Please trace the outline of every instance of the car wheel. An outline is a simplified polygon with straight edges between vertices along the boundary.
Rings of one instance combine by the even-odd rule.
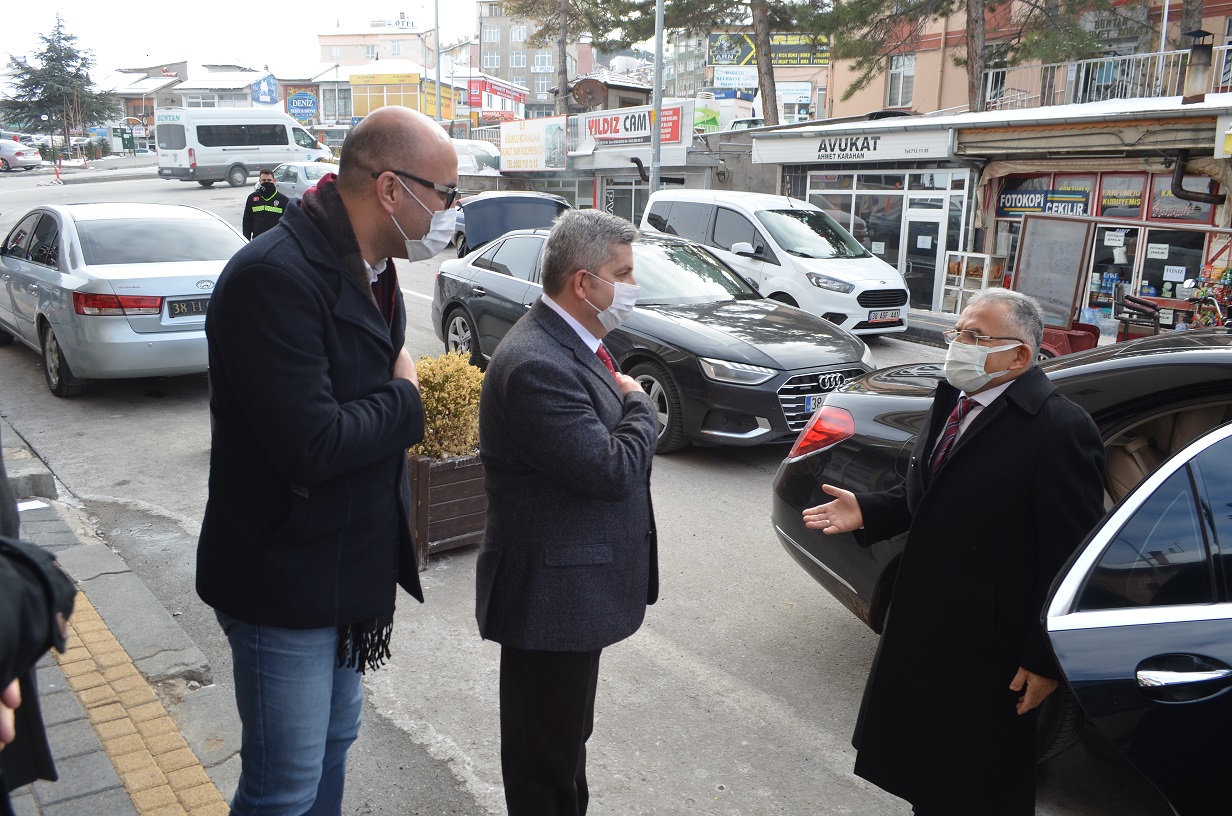
[[[197,183],[201,186],[207,188],[212,187],[215,182],[211,180],[209,181],[198,181]]]
[[[633,377],[650,397],[656,412],[656,453],[673,452],[684,448],[688,443],[683,430],[683,419],[680,400],[676,387],[665,370],[656,363],[640,363],[629,370],[629,376]]]
[[[1043,362],[1055,358],[1057,355],[1050,350],[1041,347],[1037,354],[1037,362]]]
[[[7,173],[11,170],[9,162],[5,159],[0,159],[0,170]]]
[[[798,303],[790,296],[783,293],[775,293],[769,296],[769,299],[783,304],[798,308]]]
[[[468,254],[471,250],[467,245],[464,234],[460,233],[457,238],[457,257],[461,258]]]
[[[1036,735],[1036,763],[1042,764],[1063,752],[1080,740],[1082,733],[1083,713],[1075,697],[1067,685],[1062,684],[1040,704]]]
[[[227,175],[227,183],[232,187],[238,187],[242,186],[247,182],[248,174],[246,168],[241,165],[235,165],[230,168]]]
[[[474,332],[472,319],[466,310],[462,308],[456,308],[449,313],[445,326],[445,348],[447,352],[458,351],[469,355],[469,362],[477,367],[482,367],[482,357]]]
[[[41,340],[43,363],[45,378],[50,391],[57,397],[69,397],[79,395],[85,391],[85,384],[76,378],[72,373],[60,347],[59,343],[50,325],[43,324],[41,334]]]

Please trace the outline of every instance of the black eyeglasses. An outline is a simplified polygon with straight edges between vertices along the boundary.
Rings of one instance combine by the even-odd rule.
[[[444,209],[450,208],[459,195],[459,191],[457,187],[444,185],[429,181],[409,173],[395,169],[391,169],[386,171],[372,172],[371,174],[373,178],[378,178],[385,172],[390,172],[396,175],[410,180],[433,189],[445,196]]]

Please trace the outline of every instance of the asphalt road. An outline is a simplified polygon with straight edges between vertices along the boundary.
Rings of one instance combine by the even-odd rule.
[[[605,651],[589,762],[593,814],[908,814],[908,805],[853,776],[850,734],[877,638],[793,564],[777,542],[769,525],[770,483],[784,446],[745,449],[693,447],[655,460],[653,490],[660,527],[662,592],[639,634]],[[195,540],[206,496],[209,430],[204,377],[98,383],[81,399],[56,400],[44,386],[37,353],[16,345],[0,349],[0,411],[48,464],[90,525],[120,553],[211,660],[217,685],[229,695],[229,656],[213,615],[196,597],[192,586]],[[366,678],[365,725],[352,755],[345,812],[365,814],[501,814],[497,702],[498,647],[479,640],[473,618],[474,549],[436,557],[423,577],[428,602],[423,607],[402,595],[390,665]],[[1039,813],[1051,816],[1166,814],[1147,785],[1125,770],[1079,746],[1051,763],[1041,775]],[[0,177],[0,230],[6,232],[29,206],[50,201],[131,201],[185,203],[216,211],[238,226],[245,190],[147,179],[39,188],[36,178]],[[407,346],[415,357],[441,351],[428,322],[434,262],[400,265],[408,312]],[[875,340],[872,344],[878,365],[940,359],[940,350],[898,340]],[[201,711],[197,718],[226,722],[229,712]],[[190,703],[180,717],[194,717]]]

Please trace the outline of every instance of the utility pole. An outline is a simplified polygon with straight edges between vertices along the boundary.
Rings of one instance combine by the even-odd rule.
[[[663,74],[664,10],[664,0],[656,0],[655,37],[655,64],[653,78],[654,85],[652,95],[653,121],[651,127],[651,157],[650,190],[652,194],[658,190],[660,185],[661,142],[661,127]]]

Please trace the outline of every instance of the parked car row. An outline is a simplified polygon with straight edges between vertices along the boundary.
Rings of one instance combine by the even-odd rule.
[[[37,147],[10,140],[0,140],[0,171],[7,172],[18,169],[29,170],[42,164],[42,157]]]

